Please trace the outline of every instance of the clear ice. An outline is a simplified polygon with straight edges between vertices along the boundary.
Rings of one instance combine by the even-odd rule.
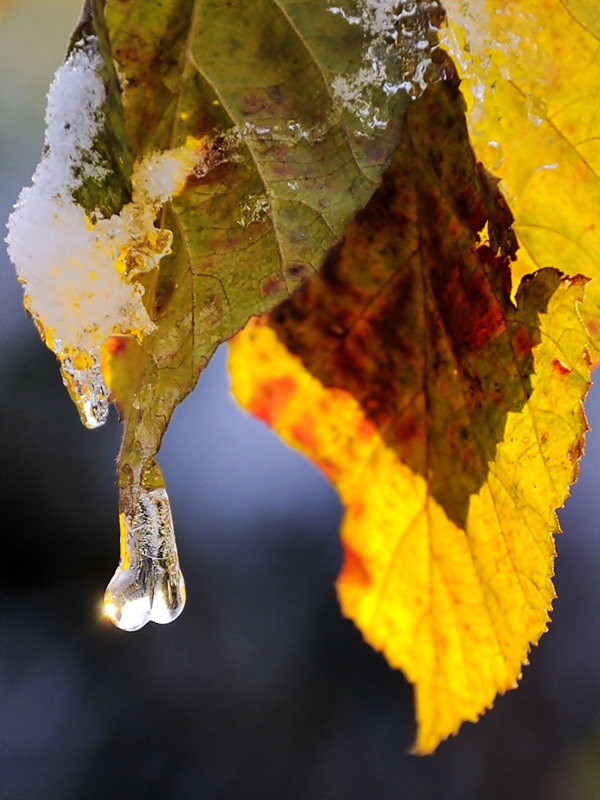
[[[104,599],[104,614],[120,629],[130,631],[138,630],[150,621],[165,624],[175,620],[183,610],[186,596],[184,580],[180,568],[169,500],[164,485],[152,488],[141,488],[134,514],[121,513],[120,517],[121,537],[120,563],[107,588]]]
[[[59,360],[62,379],[80,415],[81,420],[85,426],[91,429],[96,428],[103,424],[107,419],[109,411],[110,393],[101,373],[99,353],[97,347],[87,352],[76,350],[63,350],[58,348],[57,356]]]

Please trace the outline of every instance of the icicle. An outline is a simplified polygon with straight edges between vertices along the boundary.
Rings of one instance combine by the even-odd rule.
[[[87,351],[68,349],[63,350],[58,348],[57,356],[59,360],[63,382],[78,410],[82,421],[85,426],[92,429],[100,426],[106,421],[109,411],[109,397],[110,393],[101,374],[99,352],[97,348]]]
[[[185,604],[185,586],[179,563],[169,499],[157,465],[153,462],[150,468],[151,481],[143,481],[134,510],[131,514],[124,512],[120,514],[121,541],[120,546],[120,563],[106,590],[104,601],[104,612],[118,628],[129,631],[138,630],[150,621],[162,624],[169,623],[179,616]]]

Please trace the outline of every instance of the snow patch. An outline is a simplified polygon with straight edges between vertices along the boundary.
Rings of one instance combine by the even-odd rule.
[[[175,150],[152,154],[134,165],[132,202],[124,206],[120,214],[105,219],[98,211],[90,215],[74,199],[74,194],[88,179],[101,180],[108,174],[93,146],[104,122],[105,89],[99,73],[102,64],[94,37],[87,37],[73,51],[64,65],[58,69],[48,95],[44,156],[33,177],[33,185],[22,190],[8,224],[8,251],[26,292],[26,305],[41,329],[48,345],[54,350],[57,340],[62,348],[88,350],[101,344],[112,335],[133,333],[139,337],[155,328],[143,304],[143,288],[131,278],[153,268],[169,250],[172,236],[170,231],[156,229],[154,222],[160,207],[180,189],[190,173],[203,169],[202,149],[196,140]]]
[[[59,357],[63,378],[87,426],[94,427],[106,419],[108,390],[101,382],[98,366],[98,350],[113,335],[134,335],[140,339],[155,328],[143,303],[144,288],[133,278],[154,268],[170,250],[172,232],[156,228],[154,222],[161,207],[182,188],[190,173],[203,174],[207,169],[203,142],[191,139],[178,149],[152,154],[136,163],[132,173],[132,199],[119,213],[105,219],[98,210],[88,213],[75,199],[76,192],[90,180],[101,182],[109,174],[94,146],[104,126],[106,93],[101,74],[102,62],[95,37],[88,37],[77,44],[64,65],[58,69],[48,95],[44,155],[34,174],[32,186],[23,189],[8,222],[8,251],[25,291],[25,303],[46,343]]]

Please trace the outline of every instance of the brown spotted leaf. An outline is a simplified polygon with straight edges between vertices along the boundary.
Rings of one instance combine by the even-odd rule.
[[[345,0],[332,7],[322,0],[299,3],[282,0],[236,1],[207,0],[107,0],[104,13],[110,45],[122,84],[122,102],[126,141],[134,159],[178,147],[189,141],[200,142],[205,151],[205,164],[162,211],[160,227],[173,232],[172,254],[162,259],[159,270],[143,280],[150,315],[157,328],[139,344],[131,339],[109,345],[105,368],[126,426],[120,460],[121,506],[131,505],[144,465],[153,459],[174,408],[191,389],[217,346],[242,327],[251,315],[263,313],[283,299],[320,266],[324,253],[340,238],[348,221],[372,194],[398,140],[404,110],[409,100],[435,72],[428,59],[437,40],[428,23],[437,6],[419,1],[414,14],[406,16],[361,0]]]
[[[600,226],[597,221],[600,204],[600,5],[597,0],[485,0],[470,9],[460,0],[447,0],[448,24],[443,40],[460,68],[463,90],[469,106],[469,125],[475,153],[502,179],[502,186],[516,219],[515,228],[521,247],[516,273],[517,278],[550,264],[567,273],[581,273],[590,279],[580,311],[590,337],[590,352],[594,363],[600,362]]]
[[[511,215],[494,179],[475,160],[469,144],[461,97],[453,81],[431,87],[408,110],[401,143],[377,193],[349,226],[340,245],[330,251],[321,270],[282,305],[238,336],[232,346],[231,363],[234,391],[241,403],[314,461],[335,484],[347,509],[341,533],[346,559],[337,585],[343,609],[358,624],[366,638],[415,684],[419,728],[416,750],[428,753],[465,720],[475,720],[501,691],[514,687],[530,647],[545,630],[552,596],[553,532],[559,528],[553,509],[561,505],[575,476],[585,425],[581,402],[589,384],[584,331],[575,312],[585,281],[548,268],[524,279],[513,301],[510,264],[516,252]]]

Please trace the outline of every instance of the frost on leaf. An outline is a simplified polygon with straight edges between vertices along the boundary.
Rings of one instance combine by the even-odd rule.
[[[407,113],[402,139],[380,188],[347,229],[341,244],[330,251],[318,275],[262,320],[249,325],[232,343],[230,362],[234,392],[240,403],[313,461],[335,485],[347,510],[340,530],[345,559],[337,584],[342,610],[357,623],[366,639],[415,685],[418,728],[416,751],[428,753],[465,721],[475,721],[500,693],[515,686],[530,648],[546,630],[552,598],[553,532],[559,529],[554,510],[562,504],[575,477],[586,425],[581,402],[589,386],[585,331],[576,313],[586,279],[567,279],[555,269],[542,269],[524,279],[511,300],[511,260],[517,255],[511,215],[495,179],[477,163],[470,148],[460,95],[453,83],[430,86]]]
[[[32,186],[23,190],[9,221],[9,255],[15,264],[26,294],[25,302],[47,344],[60,359],[63,378],[87,426],[94,427],[106,419],[108,394],[100,373],[99,349],[110,336],[132,335],[140,339],[155,328],[143,303],[144,289],[135,277],[156,267],[163,256],[170,251],[172,235],[169,230],[155,228],[154,221],[161,206],[179,190],[190,173],[202,171],[202,150],[195,141],[170,152],[156,153],[133,165],[131,202],[107,219],[100,210],[88,211],[77,201],[77,193],[87,182],[105,180],[108,170],[96,149],[96,139],[104,124],[105,88],[100,75],[102,64],[95,37],[88,37],[75,46],[65,64],[57,72],[47,99],[45,153],[34,175]]]
[[[356,26],[364,33],[364,46],[359,68],[356,72],[338,76],[331,82],[334,96],[341,109],[354,114],[362,126],[365,136],[380,128],[386,129],[388,122],[380,108],[378,99],[383,88],[383,96],[392,96],[402,91],[413,97],[418,96],[425,88],[435,70],[430,51],[437,45],[435,22],[420,13],[419,4],[413,0],[402,0],[398,3],[381,2],[381,0],[360,0],[353,15],[334,3],[329,8],[330,13],[342,17],[349,25]]]

